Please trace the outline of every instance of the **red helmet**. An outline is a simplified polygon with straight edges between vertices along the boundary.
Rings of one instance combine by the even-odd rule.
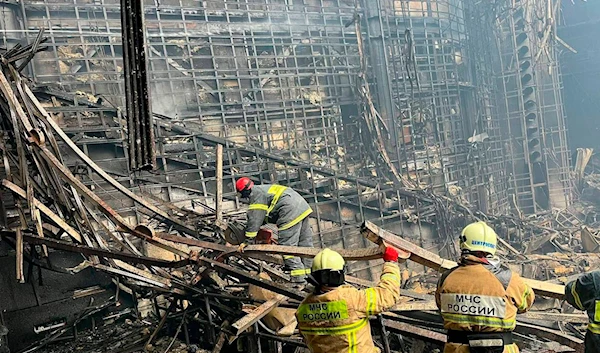
[[[245,177],[241,177],[243,178],[239,178],[236,182],[236,190],[241,193],[242,192],[248,190],[250,190],[253,186],[254,184],[252,180],[249,179],[251,178]]]

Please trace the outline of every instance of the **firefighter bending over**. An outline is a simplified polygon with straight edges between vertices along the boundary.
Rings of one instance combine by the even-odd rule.
[[[299,329],[312,353],[371,353],[380,352],[373,342],[369,321],[369,316],[378,314],[395,305],[400,296],[400,273],[398,265],[398,252],[393,248],[387,247],[383,257],[385,262],[380,280],[377,286],[363,290],[359,290],[350,285],[344,285],[345,279],[345,261],[339,253],[329,249],[324,249],[315,256],[309,281],[315,285],[315,291],[303,300],[296,313]]]
[[[236,189],[243,198],[249,198],[249,209],[247,213],[247,223],[245,231],[246,243],[252,242],[256,237],[261,226],[266,223],[275,223],[278,228],[278,244],[288,246],[313,247],[313,236],[308,217],[313,211],[304,198],[294,190],[288,187],[280,185],[255,185],[248,177],[242,177],[236,181]],[[310,272],[312,259],[302,259],[291,256],[284,256],[284,269],[290,274],[292,282],[301,288],[306,282],[306,277]],[[244,243],[239,248],[243,251]]]
[[[435,297],[437,305],[441,312],[448,335],[444,353],[519,353],[518,347],[513,343],[512,332],[516,325],[516,314],[528,311],[534,300],[533,290],[524,282],[520,276],[502,265],[496,256],[497,236],[494,230],[484,222],[476,222],[465,227],[460,237],[460,246],[462,253],[458,266],[444,273],[439,281]]]

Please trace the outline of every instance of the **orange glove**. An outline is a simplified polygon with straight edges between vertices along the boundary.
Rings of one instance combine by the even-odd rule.
[[[399,254],[397,250],[395,248],[391,247],[386,247],[383,256],[384,261],[389,262],[397,262],[398,260]]]

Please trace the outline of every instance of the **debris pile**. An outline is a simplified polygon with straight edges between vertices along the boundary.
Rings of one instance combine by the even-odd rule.
[[[209,217],[191,222],[177,206],[132,192],[92,161],[65,133],[36,97],[25,78],[12,63],[11,55],[32,56],[38,48],[34,43],[28,50],[5,52],[0,75],[0,101],[2,132],[0,147],[2,162],[2,208],[8,212],[0,235],[14,245],[16,252],[16,279],[24,281],[23,264],[25,260],[50,267],[47,258],[49,251],[64,251],[79,253],[86,258],[79,266],[62,270],[73,273],[89,267],[113,276],[115,295],[103,303],[94,303],[73,322],[62,323],[23,352],[35,352],[72,334],[74,350],[90,351],[85,342],[102,341],[101,352],[112,352],[146,350],[151,352],[168,351],[197,351],[208,348],[215,352],[242,341],[241,350],[246,352],[279,351],[282,346],[304,347],[290,314],[306,294],[286,286],[289,279],[279,268],[283,255],[313,257],[320,249],[251,244],[242,254],[225,242],[222,224]],[[503,242],[506,257],[520,260],[524,271],[532,261],[538,266],[547,259],[549,267],[560,263],[564,268],[553,268],[555,277],[579,272],[581,266],[594,266],[592,260],[573,262],[574,257],[562,263],[559,256],[545,259],[530,254],[547,246],[566,252],[565,246],[573,246],[576,236],[564,241],[565,230],[576,226],[572,218],[558,232],[553,223],[545,225],[544,221],[505,217],[499,218],[471,213],[468,208],[454,201],[420,191],[405,191],[430,201],[430,210],[421,210],[422,217],[436,217],[443,220],[439,224],[452,224],[467,217],[484,218],[499,228],[507,240],[528,245],[519,251],[507,241]],[[403,289],[401,302],[389,312],[374,319],[376,344],[385,351],[429,352],[440,348],[446,338],[431,295]],[[574,328],[572,334],[562,330],[566,323],[583,323],[582,316],[564,314],[553,298],[553,305],[523,316],[517,329],[520,341],[528,350],[557,351],[560,347],[581,348],[582,340]],[[376,243],[386,242],[404,251],[404,257],[439,271],[455,267],[455,262],[444,259],[366,221],[362,233]],[[118,193],[135,204],[148,217],[136,220],[119,213],[96,193],[96,189]],[[529,282],[538,294],[560,299],[564,290],[561,285],[534,280],[544,271],[531,271]],[[85,184],[64,161],[64,154],[75,156],[95,177],[92,184]],[[380,247],[339,251],[348,260],[373,260],[381,257]],[[85,319],[102,317],[102,330],[77,338],[77,328]],[[358,286],[373,286],[372,282],[348,276],[347,281]],[[133,306],[123,309],[123,291],[133,299]],[[540,321],[551,322],[548,328],[538,325]]]

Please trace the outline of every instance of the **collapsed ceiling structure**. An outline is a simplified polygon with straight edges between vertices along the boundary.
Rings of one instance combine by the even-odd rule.
[[[586,317],[561,308],[561,282],[598,264],[594,196],[580,201],[580,192],[594,195],[594,181],[582,180],[589,151],[579,153],[576,178],[570,171],[558,54],[565,47],[557,32],[560,1],[387,0],[359,2],[342,0],[246,1],[163,0],[142,6],[146,42],[128,41],[120,24],[126,20],[118,0],[45,0],[0,3],[4,41],[1,83],[3,181],[2,214],[3,316],[12,349],[24,352],[43,351],[66,339],[76,347],[105,352],[185,350],[278,351],[304,347],[287,318],[305,294],[285,288],[280,255],[314,256],[319,247],[345,248],[351,281],[359,287],[378,279],[380,252],[364,237],[384,232],[412,256],[403,273],[403,302],[377,320],[381,348],[387,351],[429,352],[445,341],[431,295],[444,260],[457,258],[456,231],[474,219],[484,219],[494,226],[503,240],[502,255],[548,299],[539,298],[534,311],[520,318],[517,332],[526,350],[566,351],[582,349],[581,329]],[[227,223],[243,219],[244,207],[235,194],[233,179],[247,175],[260,182],[286,184],[303,194],[314,210],[315,250],[260,245],[237,255],[222,237]],[[126,87],[145,87],[130,74],[144,69],[123,58],[125,42],[146,48],[150,106],[145,114],[134,115]],[[145,133],[132,136],[132,126],[146,127]],[[147,146],[153,145],[136,155],[136,144]],[[77,334],[90,326],[95,334]],[[136,24],[134,8],[128,18]],[[144,106],[143,93],[135,101]]]

